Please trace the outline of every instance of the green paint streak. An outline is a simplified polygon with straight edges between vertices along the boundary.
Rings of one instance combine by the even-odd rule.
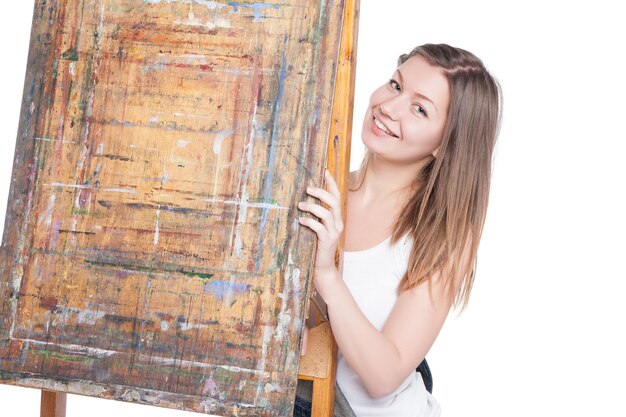
[[[90,83],[90,79],[92,68],[92,61],[93,60],[89,59],[86,66],[84,78],[84,84],[87,88],[83,91],[83,93],[89,90]],[[82,97],[81,97],[79,106],[81,110],[81,111],[85,111],[87,107],[87,103],[86,96],[84,93]]]
[[[122,264],[111,262],[103,262],[88,260],[84,260],[84,262],[98,266],[105,267],[114,267],[131,270],[146,272],[160,273],[167,272],[175,273],[193,277],[197,277],[204,280],[208,280],[214,276],[214,274],[197,272],[193,270],[189,271],[183,270],[182,268],[172,269],[155,268],[138,265],[128,264]]]
[[[249,344],[240,344],[226,341],[225,344],[227,347],[232,348],[237,348],[241,349],[244,348],[256,350],[258,347],[257,345]]]
[[[257,196],[259,197],[248,198],[248,202],[257,203],[264,203],[277,205],[279,204],[277,200],[273,199],[267,200],[265,200],[263,196]]]
[[[320,15],[315,29],[313,41],[313,44],[316,45],[318,44],[321,38],[322,34],[322,30],[324,25],[325,17],[324,11],[326,7],[326,1],[323,1],[321,5],[319,7],[320,11]]]
[[[53,79],[57,77],[58,73],[58,60],[55,59],[53,62],[53,65],[52,74],[51,74]]]
[[[42,356],[48,358],[54,358],[70,362],[76,362],[85,363],[94,361],[94,358],[73,355],[61,353],[60,352],[37,350],[31,350],[31,354]]]
[[[110,37],[114,39],[116,38],[120,30],[120,26],[118,23],[112,31]]]
[[[106,217],[105,213],[101,211],[98,210],[90,211],[88,209],[76,208],[72,208],[71,213],[73,215],[81,215],[90,216],[96,218],[102,218]]]
[[[71,48],[61,54],[61,58],[72,61],[78,61],[79,56],[78,52],[75,48]]]
[[[196,372],[189,371],[182,368],[181,367],[152,365],[139,363],[135,363],[133,366],[140,369],[144,370],[149,371],[150,374],[161,373],[171,375],[188,376],[200,380],[205,376],[204,370]]]

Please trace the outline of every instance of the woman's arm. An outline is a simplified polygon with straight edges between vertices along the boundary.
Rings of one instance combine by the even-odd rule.
[[[330,321],[334,337],[345,359],[358,376],[370,395],[375,398],[385,396],[395,391],[423,359],[435,340],[447,316],[451,304],[445,292],[433,285],[432,299],[429,295],[428,284],[424,284],[400,294],[389,317],[382,330],[378,331],[369,321],[361,311],[341,277],[336,272],[335,277],[327,277],[328,290],[318,290],[327,303]]]
[[[367,319],[358,306],[335,266],[334,255],[343,227],[341,218],[340,193],[331,175],[327,171],[326,176],[328,191],[310,186],[307,192],[327,204],[329,209],[310,203],[300,203],[299,208],[320,218],[319,222],[311,218],[301,218],[301,223],[315,231],[318,237],[318,242],[314,274],[315,286],[328,306],[330,322],[335,339],[345,359],[358,376],[371,396],[378,397],[388,395],[398,387],[423,359],[440,331],[451,306],[451,300],[439,276],[432,276],[432,293],[427,282],[400,294],[382,331],[378,331]]]

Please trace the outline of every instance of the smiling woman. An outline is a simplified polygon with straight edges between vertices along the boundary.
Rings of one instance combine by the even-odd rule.
[[[463,308],[467,303],[473,280],[475,259],[485,217],[491,173],[491,161],[500,122],[501,96],[499,85],[476,56],[467,51],[444,44],[425,44],[399,57],[398,67],[391,78],[371,95],[364,119],[361,138],[367,151],[360,169],[352,174],[344,225],[339,189],[330,174],[326,175],[327,189],[309,187],[308,193],[328,206],[302,202],[298,208],[319,218],[302,217],[300,222],[317,233],[318,241],[314,277],[315,286],[328,306],[330,323],[339,349],[337,376],[339,399],[345,397],[349,405],[337,401],[335,416],[440,416],[440,405],[426,388],[425,377],[415,370],[428,353],[453,305]],[[345,233],[343,274],[334,266],[334,254],[342,233]],[[295,416],[306,415],[305,407],[297,408]]]
[[[528,1],[508,5],[496,0],[418,2],[405,0],[361,1],[354,118],[362,123],[370,94],[393,75],[397,56],[428,40],[458,45],[477,54],[505,88],[505,113],[498,143],[487,220],[481,238],[477,276],[469,306],[460,317],[450,316],[427,356],[434,375],[434,393],[446,416],[516,417],[529,416],[626,416],[623,381],[626,370],[624,327],[626,283],[623,258],[626,229],[626,202],[621,191],[626,176],[623,103],[626,92],[626,54],[622,53],[626,30],[618,1],[602,0],[596,2]],[[0,16],[0,40],[5,59],[0,69],[2,152],[0,156],[0,214],[5,212],[28,51],[33,1],[10,2]],[[68,398],[68,416],[194,417],[198,414],[73,395]],[[1,416],[38,416],[39,391],[0,384]],[[354,129],[351,169],[357,170],[364,154],[359,129]],[[591,366],[576,366],[592,355]],[[187,2],[187,7],[204,7],[198,2]]]
[[[420,56],[416,56],[401,64],[388,82],[377,89],[371,96],[362,131],[362,139],[364,144],[372,153],[385,160],[397,160],[408,164],[425,163],[424,157],[436,153],[440,143],[446,119],[450,96],[448,83],[442,71]],[[390,136],[398,140],[384,142]],[[419,165],[412,169],[419,170]]]

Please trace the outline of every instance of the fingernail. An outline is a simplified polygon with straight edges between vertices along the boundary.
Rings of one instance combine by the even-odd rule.
[[[304,205],[304,203],[302,202],[300,202],[297,204],[298,208],[302,208]]]

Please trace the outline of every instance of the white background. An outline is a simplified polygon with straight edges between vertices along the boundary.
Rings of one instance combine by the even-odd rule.
[[[624,13],[618,12],[619,1],[545,1],[503,2],[483,0],[464,1],[362,0],[354,126],[353,169],[361,158],[360,128],[369,93],[391,76],[398,55],[421,43],[447,43],[475,52],[501,83],[504,93],[504,119],[496,155],[490,206],[479,257],[478,275],[469,308],[461,316],[451,315],[428,357],[434,376],[434,394],[441,404],[444,416],[626,416],[625,272],[624,267],[626,225],[624,195],[626,136],[624,132],[626,85]],[[30,34],[32,0],[5,3],[0,23],[0,41],[2,46],[0,116],[0,214],[5,212]],[[68,397],[68,416],[190,416],[194,414],[75,396]],[[38,392],[30,389],[0,386],[0,416],[38,416]]]

